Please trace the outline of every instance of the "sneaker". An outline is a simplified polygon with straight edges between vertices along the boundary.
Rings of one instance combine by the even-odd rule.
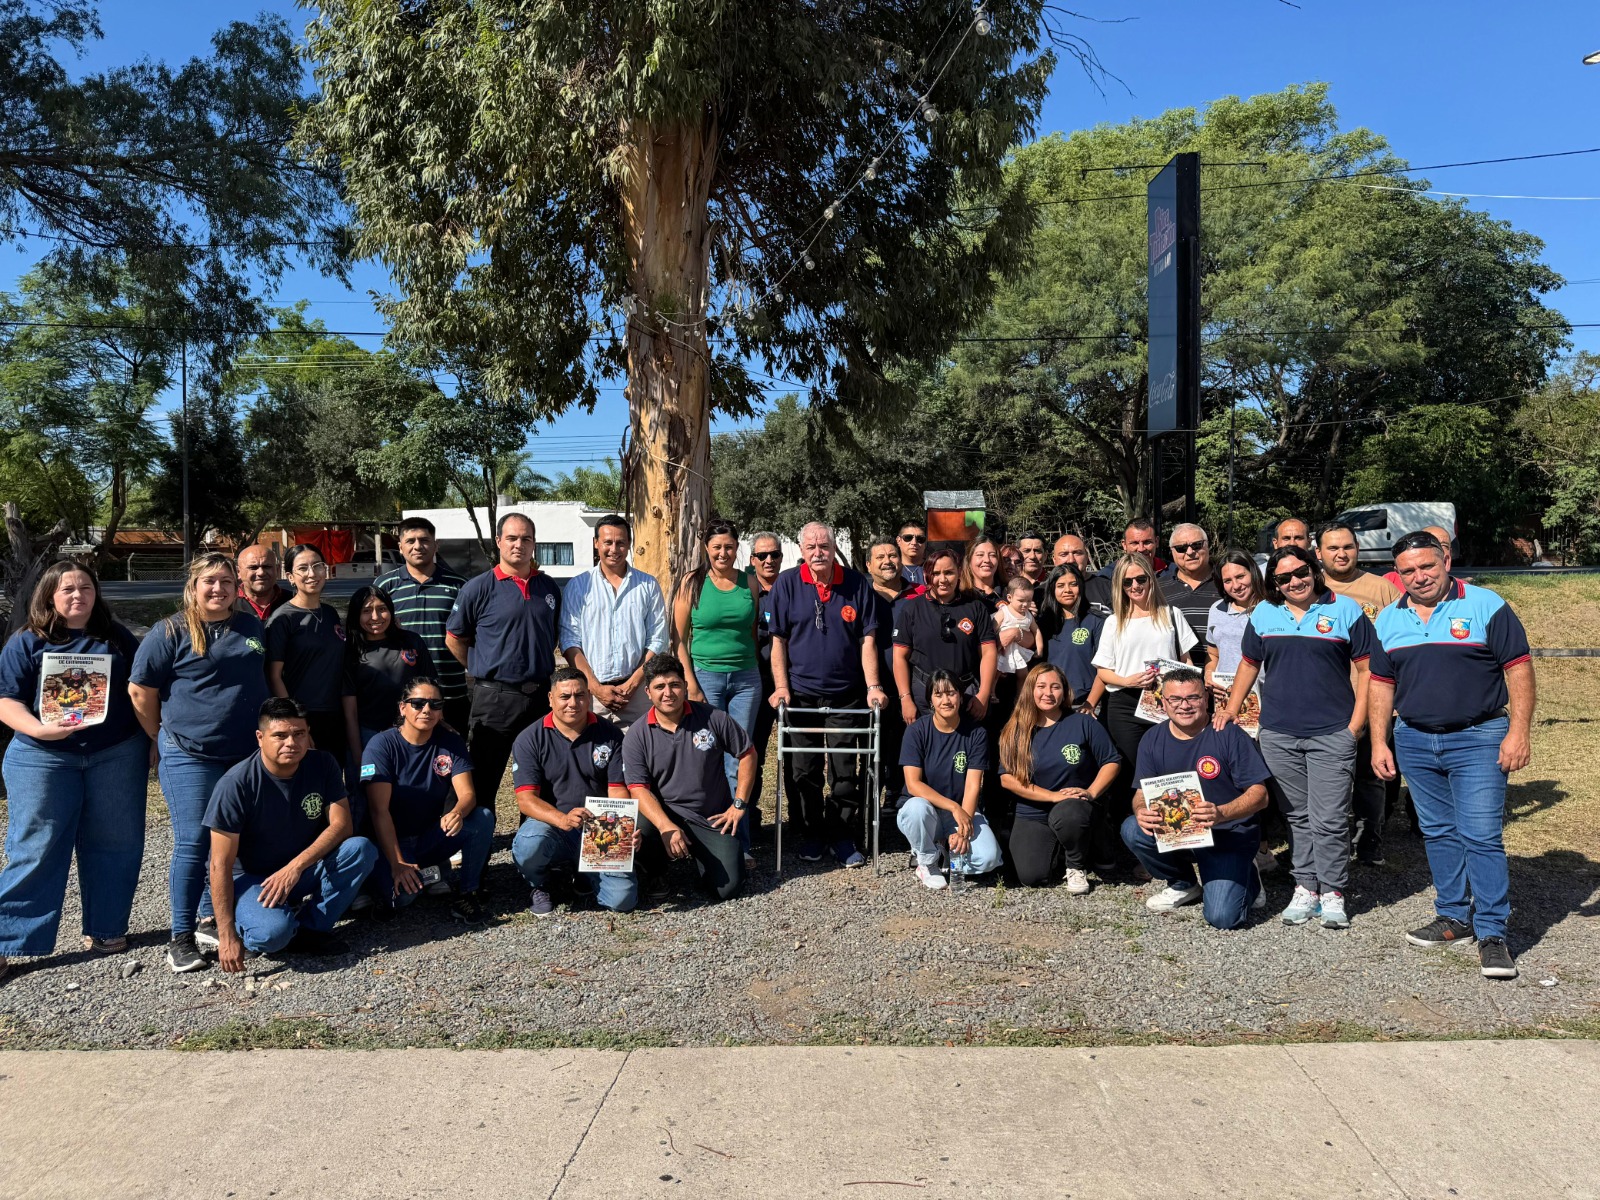
[[[1264,847],[1258,850],[1254,860],[1254,864],[1258,872],[1262,874],[1274,872],[1279,868],[1278,860],[1271,850]]]
[[[1156,912],[1169,912],[1200,899],[1204,890],[1197,884],[1175,884],[1169,882],[1163,890],[1149,897],[1145,902],[1145,906],[1148,910]]]
[[[484,924],[488,919],[489,914],[474,892],[459,896],[450,907],[450,913],[453,919],[471,925]]]
[[[821,861],[823,857],[823,850],[820,844],[814,841],[803,841],[800,846],[797,856],[801,862],[816,863]]]
[[[286,948],[286,952],[317,956],[333,956],[348,953],[349,947],[343,939],[330,932],[318,931],[302,925]]]
[[[855,847],[854,843],[847,840],[839,842],[835,846],[833,852],[838,862],[848,868],[855,868],[863,866],[866,860],[862,853]]]
[[[208,965],[207,960],[202,956],[196,943],[196,936],[192,933],[183,933],[172,938],[168,945],[166,955],[170,967],[174,973],[182,974],[206,969]]]
[[[1355,860],[1358,865],[1370,867],[1381,867],[1386,865],[1386,859],[1381,851],[1356,854]]]
[[[1067,869],[1065,873],[1065,889],[1069,894],[1081,895],[1090,891],[1090,884],[1086,872],[1080,869]]]
[[[1406,934],[1406,941],[1415,946],[1426,948],[1435,948],[1455,944],[1470,946],[1476,941],[1472,928],[1468,925],[1452,918],[1440,916],[1428,924]]]
[[[947,887],[947,880],[937,864],[923,864],[919,863],[916,868],[916,875],[926,889],[938,891]]]
[[[1267,905],[1264,885],[1260,870],[1256,868],[1255,873],[1258,891],[1256,896],[1252,901],[1250,906],[1252,911],[1264,910]]]
[[[754,855],[748,851],[743,854],[743,865],[746,873],[752,872],[756,869],[757,863]]]
[[[1289,905],[1282,912],[1281,917],[1284,923],[1290,925],[1302,925],[1320,912],[1320,902],[1318,894],[1297,884]]]
[[[351,904],[349,910],[352,913],[362,912],[372,907],[374,903],[373,897],[368,893],[362,891]]]
[[[1093,870],[1099,875],[1104,878],[1116,872],[1118,868],[1118,864],[1112,860],[1102,862],[1098,862],[1093,865]]]
[[[441,878],[423,888],[423,895],[435,897],[452,895],[452,888],[448,879],[441,874]]]
[[[1513,979],[1517,977],[1518,971],[1505,939],[1500,937],[1487,937],[1479,940],[1481,972],[1484,977],[1499,979]]]
[[[129,946],[126,936],[111,938],[101,938],[85,935],[83,939],[83,946],[85,950],[101,954],[119,954],[125,952]]]
[[[670,897],[671,891],[669,881],[664,873],[649,872],[639,875],[641,901],[647,908],[663,903]]]
[[[216,917],[202,917],[198,922],[194,935],[195,942],[202,951],[215,953],[219,947],[219,940]]]
[[[529,912],[536,917],[542,918],[550,915],[554,910],[554,905],[549,893],[541,889],[535,888],[530,891],[530,899]]]
[[[1327,891],[1320,894],[1320,909],[1321,923],[1324,928],[1336,929],[1349,928],[1350,922],[1342,893],[1335,891]]]
[[[588,873],[574,872],[571,878],[569,886],[569,893],[574,899],[585,900],[593,899],[596,893],[592,875]]]

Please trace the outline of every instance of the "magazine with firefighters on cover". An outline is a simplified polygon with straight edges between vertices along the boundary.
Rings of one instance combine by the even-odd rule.
[[[102,724],[106,717],[110,688],[112,655],[83,655],[47,653],[42,656],[38,705],[39,720],[46,726],[87,727]]]
[[[1161,700],[1161,688],[1160,679],[1173,671],[1187,668],[1189,664],[1170,659],[1163,658],[1146,661],[1147,668],[1153,666],[1158,670],[1157,682],[1153,687],[1141,691],[1135,713],[1138,719],[1152,723],[1161,723],[1167,720],[1168,716]]]
[[[1146,806],[1160,813],[1162,829],[1154,834],[1159,852],[1211,846],[1215,843],[1210,828],[1198,826],[1193,817],[1193,807],[1203,796],[1199,775],[1192,771],[1141,779],[1140,786]]]
[[[636,800],[605,797],[586,797],[584,804],[586,815],[583,821],[578,871],[592,873],[627,873],[634,869],[635,835],[638,823],[638,808]]]
[[[1236,717],[1236,724],[1251,737],[1257,737],[1260,729],[1260,699],[1258,687],[1253,688],[1244,700]],[[1216,671],[1213,675],[1213,682],[1218,686],[1231,691],[1232,686],[1236,673]]]

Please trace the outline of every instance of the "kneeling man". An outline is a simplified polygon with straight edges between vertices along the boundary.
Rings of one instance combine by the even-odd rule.
[[[1169,719],[1146,732],[1137,752],[1137,780],[1193,770],[1199,777],[1203,799],[1194,806],[1194,818],[1211,829],[1215,845],[1160,853],[1153,833],[1161,826],[1158,811],[1147,806],[1141,788],[1133,796],[1133,812],[1122,825],[1122,840],[1153,879],[1166,882],[1166,888],[1145,901],[1151,911],[1169,911],[1203,897],[1203,918],[1216,929],[1233,929],[1244,925],[1250,910],[1266,903],[1254,859],[1260,843],[1258,816],[1267,804],[1270,773],[1254,741],[1233,723],[1217,731],[1207,718],[1206,690],[1200,671],[1187,668],[1166,673],[1161,682],[1162,701]]]
[[[227,771],[214,789],[203,824],[211,831],[210,886],[218,924],[219,963],[226,972],[243,971],[243,952],[272,953],[284,949],[311,954],[340,954],[346,947],[330,933],[374,868],[378,851],[369,839],[352,835],[353,827],[341,764],[328,752],[313,749],[305,710],[296,700],[276,696],[261,704],[257,735],[259,751]]]
[[[512,857],[531,889],[529,910],[535,917],[548,917],[555,907],[546,884],[552,867],[577,868],[586,797],[626,798],[622,767],[623,732],[616,724],[598,717],[591,709],[591,694],[585,675],[574,667],[562,667],[553,672],[549,693],[550,713],[518,735],[512,750],[513,778],[518,806],[524,819],[512,843]],[[615,912],[630,912],[637,906],[638,890],[635,873],[595,873],[597,900],[602,907]]]
[[[743,850],[737,834],[756,780],[756,760],[750,737],[727,713],[687,701],[683,669],[677,657],[667,654],[652,657],[644,668],[644,683],[652,706],[645,719],[632,724],[623,741],[624,771],[629,792],[639,803],[642,831],[650,842],[657,839],[672,859],[693,858],[707,895],[717,901],[728,900],[741,889],[745,877]],[[730,797],[723,756],[725,752],[738,760],[736,790]]]

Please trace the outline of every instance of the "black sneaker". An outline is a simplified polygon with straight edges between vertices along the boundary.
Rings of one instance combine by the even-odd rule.
[[[166,955],[170,967],[175,974],[188,973],[206,969],[208,965],[207,960],[200,953],[194,933],[183,933],[172,938],[168,945]]]
[[[1484,977],[1496,979],[1513,979],[1517,977],[1518,971],[1505,939],[1500,937],[1486,937],[1479,941],[1481,973]]]
[[[823,857],[823,849],[820,843],[808,840],[801,843],[797,856],[800,861],[810,863],[819,863]]]
[[[333,956],[347,953],[349,948],[345,941],[332,933],[314,930],[303,925],[295,935],[286,948],[286,952],[317,956]]]
[[[220,943],[216,918],[212,916],[199,919],[194,935],[195,942],[202,951],[214,953],[219,949]]]
[[[450,914],[455,920],[471,925],[484,924],[488,919],[488,913],[474,892],[459,896],[450,907]]]
[[[1405,938],[1410,944],[1425,948],[1435,948],[1450,945],[1471,946],[1475,940],[1472,928],[1464,923],[1451,918],[1439,916],[1429,924],[1408,933]]]

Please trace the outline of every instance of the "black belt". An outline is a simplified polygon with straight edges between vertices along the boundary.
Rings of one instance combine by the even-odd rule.
[[[1508,715],[1504,707],[1493,712],[1464,722],[1439,725],[1428,725],[1412,721],[1403,717],[1408,727],[1432,735],[1447,734],[1461,732]]]
[[[548,680],[538,680],[515,684],[493,680],[476,678],[472,680],[473,686],[496,691],[528,695],[533,695],[548,689]]]

